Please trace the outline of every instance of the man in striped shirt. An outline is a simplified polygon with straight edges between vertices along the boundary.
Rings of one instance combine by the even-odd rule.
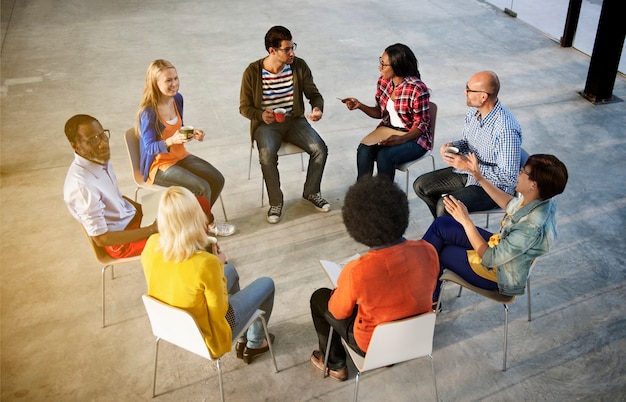
[[[309,154],[309,164],[302,197],[312,203],[318,211],[327,212],[331,209],[330,204],[321,196],[320,187],[327,156],[327,145],[306,119],[317,121],[323,117],[323,99],[314,82],[311,71],[305,61],[295,56],[296,45],[289,30],[281,26],[273,26],[265,35],[265,47],[269,55],[251,63],[243,73],[240,95],[240,114],[251,120],[250,133],[253,141],[257,142],[260,163],[268,194],[270,206],[267,216],[268,223],[278,223],[282,217],[283,203],[283,194],[280,187],[277,152],[283,141],[293,143]],[[282,107],[286,112],[286,119],[279,123],[275,117],[274,110]],[[311,114],[305,117],[304,96],[308,99],[312,109]]]
[[[462,201],[470,212],[497,208],[496,204],[467,170],[472,166],[466,155],[472,152],[478,158],[479,168],[483,176],[501,190],[513,195],[520,167],[522,132],[519,124],[511,112],[501,104],[498,98],[500,83],[497,75],[491,71],[481,71],[472,76],[465,86],[466,103],[469,108],[465,118],[462,139],[444,144],[440,147],[440,153],[443,159],[450,167],[424,174],[416,179],[413,186],[416,193],[427,205],[434,217],[448,215],[441,196],[449,194]],[[457,147],[458,153],[445,152],[448,147]]]

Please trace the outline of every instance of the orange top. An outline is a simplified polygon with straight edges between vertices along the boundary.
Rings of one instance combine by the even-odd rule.
[[[157,170],[165,171],[172,166],[189,155],[184,146],[184,144],[175,144],[169,147],[169,152],[157,154],[154,159],[149,172],[148,183],[153,183]],[[175,103],[174,105],[177,117],[176,123],[170,125],[168,122],[161,119],[162,123],[165,127],[161,134],[161,139],[165,140],[175,134],[182,126],[182,120]]]
[[[407,240],[393,246],[371,250],[359,258],[350,262],[342,269],[337,282],[337,287],[333,292],[328,304],[328,309],[336,319],[347,319],[353,312],[354,307],[358,304],[358,310],[354,324],[353,333],[360,350],[367,351],[374,328],[381,323],[397,320],[432,311],[432,297],[439,274],[439,260],[435,247],[423,240]]]

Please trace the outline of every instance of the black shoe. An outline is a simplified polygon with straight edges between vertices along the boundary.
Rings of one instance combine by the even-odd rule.
[[[252,360],[261,355],[265,353],[269,350],[269,344],[264,347],[258,348],[251,348],[245,347],[242,358],[246,364],[251,364]],[[270,334],[270,342],[273,344],[275,338],[274,334]]]
[[[237,342],[235,346],[236,353],[236,357],[240,359],[243,359],[244,350],[246,347],[247,339],[244,337],[237,341]]]
[[[323,212],[329,212],[331,209],[331,205],[323,198],[322,198],[320,193],[316,193],[316,194],[307,195],[303,195],[303,198],[308,201],[312,203],[318,211]]]

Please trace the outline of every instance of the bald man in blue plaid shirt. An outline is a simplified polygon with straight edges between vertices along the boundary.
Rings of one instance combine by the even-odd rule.
[[[427,173],[417,178],[413,185],[416,194],[426,203],[434,217],[448,215],[443,204],[442,196],[449,194],[462,201],[470,212],[488,210],[498,206],[468,172],[471,165],[465,155],[472,153],[477,156],[480,170],[483,176],[497,187],[510,194],[514,194],[520,163],[522,135],[521,127],[511,112],[500,103],[498,96],[500,85],[498,77],[493,71],[482,71],[473,75],[467,83],[465,88],[466,102],[469,107],[466,117],[461,140],[443,144],[440,148],[440,153],[443,159],[450,167]],[[458,154],[446,152],[447,147],[455,147],[459,150]]]

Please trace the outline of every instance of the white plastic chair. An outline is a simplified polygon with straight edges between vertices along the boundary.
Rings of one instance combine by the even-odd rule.
[[[359,381],[361,373],[379,368],[425,356],[430,358],[436,400],[439,400],[432,351],[436,315],[433,311],[412,317],[391,322],[380,324],[375,328],[365,357],[361,356],[350,347],[342,337],[342,343],[348,352],[358,371],[355,384],[354,401],[358,400]],[[327,360],[329,353],[333,330],[331,325],[324,361],[323,378],[326,374]]]
[[[506,211],[499,207],[487,210],[469,212],[469,215],[486,215],[485,229],[489,227],[490,215],[495,214],[504,214]],[[528,159],[529,155],[522,147],[521,151],[520,162],[520,170],[524,167]]]
[[[503,348],[503,366],[502,370],[506,372],[507,366],[508,336],[508,304],[512,303],[515,299],[515,296],[502,295],[498,290],[488,290],[477,287],[469,283],[454,272],[447,269],[445,269],[439,279],[442,283],[440,295],[440,300],[446,282],[453,282],[460,286],[457,297],[461,296],[462,289],[466,288],[480,295],[503,305],[504,309],[504,325]],[[536,260],[534,260],[530,268],[526,284],[526,288],[528,308],[528,321],[531,321],[531,299],[530,276]],[[440,301],[438,301],[437,311],[439,311],[439,305]]]
[[[98,246],[91,237],[87,233],[82,225],[80,225],[88,240],[97,261],[102,264],[101,275],[101,306],[102,304],[101,312],[102,328],[106,327],[105,322],[105,274],[107,269],[111,267],[111,280],[115,279],[115,274],[114,267],[117,265],[133,262],[140,261],[141,255],[137,256],[125,258],[115,259],[108,254],[103,247]]]
[[[221,401],[224,401],[224,395],[221,364],[221,356],[216,358],[211,356],[201,331],[193,317],[185,310],[164,303],[144,293],[142,297],[151,324],[153,333],[156,338],[154,364],[153,387],[153,397],[156,397],[156,385],[159,343],[161,339],[211,361],[215,361],[217,368]],[[233,345],[257,318],[261,318],[269,348],[273,361],[275,372],[279,372],[277,366],[272,345],[264,316],[265,312],[261,310],[256,310],[241,332],[233,335]]]
[[[137,201],[138,192],[142,189],[153,191],[159,191],[167,188],[155,184],[151,184],[144,181],[140,169],[140,158],[139,141],[134,128],[130,128],[125,133],[125,142],[130,164],[133,179],[135,183],[136,187],[134,194],[134,201]],[[228,222],[228,220],[221,194],[220,194],[219,199],[224,217],[224,221]],[[213,208],[212,204],[210,208]]]
[[[416,163],[423,160],[427,157],[431,157],[432,167],[432,171],[436,170],[435,169],[435,160],[431,150],[429,150],[418,159],[401,164],[395,167],[398,170],[406,173],[406,187],[405,191],[408,195],[409,181],[409,168]],[[430,102],[430,106],[431,131],[433,138],[433,145],[435,140],[435,134],[436,120],[438,107],[434,102]]]
[[[301,170],[304,171],[305,170],[304,163],[304,157],[305,151],[299,147],[291,143],[283,141],[277,153],[278,157],[296,154],[300,154],[301,160]],[[251,144],[249,160],[248,179],[249,181],[251,178],[251,171],[252,157],[254,146],[254,140],[252,140]],[[261,190],[262,199],[261,200],[261,207],[265,206],[264,205],[265,183],[263,177],[261,177],[261,181],[262,185]]]

